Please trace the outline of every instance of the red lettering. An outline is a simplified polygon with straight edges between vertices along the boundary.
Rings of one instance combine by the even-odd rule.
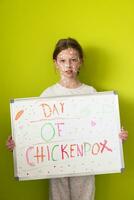
[[[48,161],[50,160],[50,151],[48,146],[47,145],[47,149]]]
[[[76,156],[71,153],[74,152],[75,149],[73,147],[77,145],[75,144],[71,144],[70,147],[70,157],[73,158]]]
[[[64,103],[60,103],[61,107],[61,111],[63,114],[64,110]]]
[[[34,156],[37,160],[37,163],[39,163],[39,160],[40,158],[42,163],[44,160],[44,158],[45,156],[43,152],[45,152],[42,150],[44,150],[42,145],[41,147],[41,153],[39,153],[39,147],[37,145],[36,150],[36,155]]]
[[[98,143],[95,143],[92,148],[92,153],[93,155],[97,155],[99,153],[100,147]]]
[[[67,149],[67,143],[65,146],[61,145],[61,147],[62,159],[63,161],[65,159],[64,155],[66,155],[69,159],[69,156],[66,150],[65,152],[66,147]]]
[[[100,143],[100,145],[102,145],[101,153],[103,153],[104,149],[108,149],[107,150],[112,152],[112,149],[106,146],[106,145],[108,141],[106,140],[104,140],[104,143]]]
[[[51,108],[50,107],[48,104],[41,104],[43,111],[45,117],[50,117],[52,112]]]
[[[54,103],[53,108],[53,115],[56,111],[57,115],[59,115],[59,113],[57,108]]]

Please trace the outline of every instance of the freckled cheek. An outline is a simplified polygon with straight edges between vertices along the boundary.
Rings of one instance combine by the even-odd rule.
[[[79,68],[79,65],[74,65],[73,64],[72,69],[76,74]]]
[[[57,62],[59,70],[65,71],[66,67],[66,64]]]

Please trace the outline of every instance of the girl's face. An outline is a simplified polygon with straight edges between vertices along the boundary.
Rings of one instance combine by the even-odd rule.
[[[72,48],[68,48],[68,49],[63,50],[57,55],[57,59],[55,60],[54,61],[56,65],[56,67],[60,73],[61,78],[73,78],[75,79],[77,75],[77,73],[79,69],[82,62],[83,61],[79,58],[79,54],[78,51]]]

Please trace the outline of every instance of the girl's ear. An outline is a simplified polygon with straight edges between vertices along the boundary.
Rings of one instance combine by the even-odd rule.
[[[79,71],[83,63],[83,60],[81,58],[79,64],[79,69],[78,69]]]
[[[57,61],[58,60],[54,59],[53,60],[55,67],[56,72],[58,70],[58,66]]]
[[[53,59],[53,62],[56,66],[56,61],[57,60]]]
[[[53,61],[56,67],[59,66],[57,64],[57,60],[55,59],[53,59]]]

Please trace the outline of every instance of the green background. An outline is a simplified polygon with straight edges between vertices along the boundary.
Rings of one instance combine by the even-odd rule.
[[[134,127],[134,91],[133,87],[134,83],[134,16],[134,0],[92,0],[70,0],[66,1],[58,0],[54,1],[50,0],[0,0],[0,16],[1,24],[0,39],[1,43],[0,48],[0,132],[0,200],[11,200],[15,199],[24,200],[41,200],[48,199],[48,180],[42,180],[26,181],[20,182],[15,180],[13,176],[13,163],[12,154],[6,149],[5,144],[8,136],[11,132],[9,102],[11,98],[29,97],[38,96],[44,89],[53,84],[58,80],[58,76],[54,69],[54,65],[52,61],[52,54],[56,41],[61,38],[72,37],[76,38],[81,44],[85,53],[85,61],[80,74],[81,81],[94,86],[98,91],[111,90],[115,90],[119,93],[121,120],[123,126],[129,131],[129,139],[124,145],[124,153],[126,169],[123,174],[96,175],[96,200],[111,200],[115,199],[130,200],[134,200],[134,155],[133,151]]]

